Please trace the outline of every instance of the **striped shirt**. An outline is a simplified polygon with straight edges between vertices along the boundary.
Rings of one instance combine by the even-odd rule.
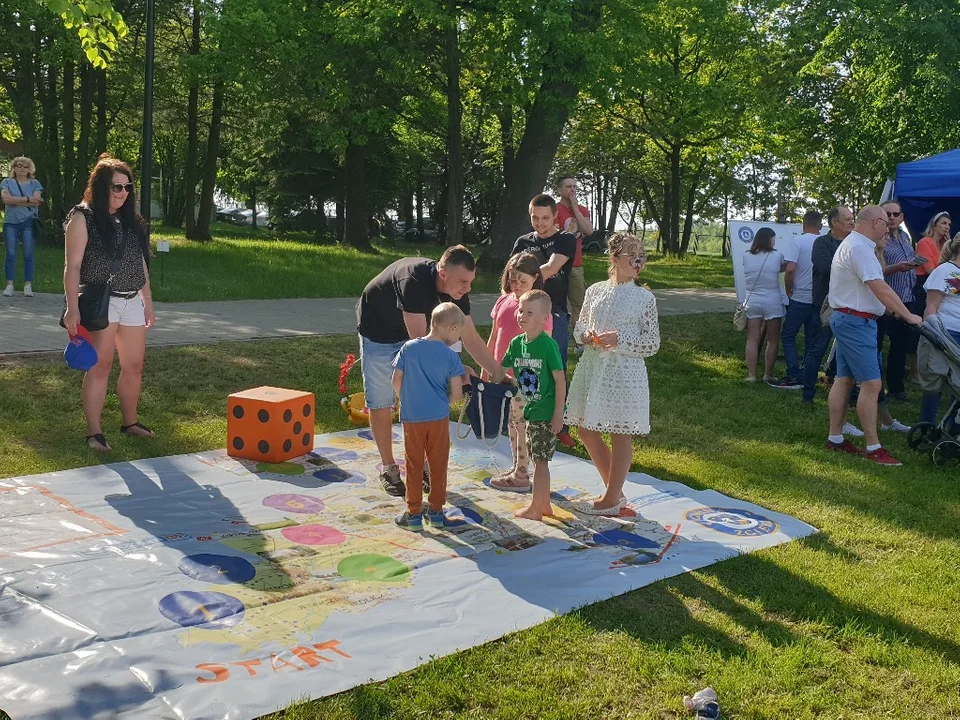
[[[909,262],[914,258],[915,253],[909,237],[905,231],[899,229],[889,233],[886,247],[884,251],[884,258],[887,266],[903,262]],[[915,270],[912,268],[905,271],[885,275],[885,281],[905,304],[911,303],[914,298],[914,290],[916,279]]]

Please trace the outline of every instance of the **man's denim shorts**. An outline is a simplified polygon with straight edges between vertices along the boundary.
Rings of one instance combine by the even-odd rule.
[[[830,318],[830,326],[836,340],[837,377],[852,377],[858,383],[881,379],[880,364],[878,358],[877,321],[834,311]]]
[[[396,403],[396,396],[392,385],[393,361],[403,346],[403,342],[382,344],[374,342],[360,335],[361,366],[366,406],[372,410],[395,407]]]

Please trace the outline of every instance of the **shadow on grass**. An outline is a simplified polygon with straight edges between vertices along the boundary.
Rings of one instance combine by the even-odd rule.
[[[955,642],[929,633],[897,619],[842,600],[828,590],[792,573],[761,555],[751,554],[712,565],[698,571],[698,575],[688,574],[580,610],[584,622],[599,631],[622,631],[642,642],[676,648],[689,641],[711,647],[725,658],[744,657],[750,652],[741,642],[694,617],[686,603],[693,601],[724,615],[750,631],[761,634],[774,648],[799,641],[799,634],[789,626],[795,623],[825,623],[837,631],[847,627],[855,627],[892,645],[904,643],[941,655],[950,662],[960,662],[960,647]],[[722,593],[698,577],[712,578],[726,593]],[[742,598],[761,607],[762,614],[731,596]]]

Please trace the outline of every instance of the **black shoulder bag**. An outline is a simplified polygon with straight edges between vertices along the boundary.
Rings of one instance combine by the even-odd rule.
[[[80,325],[90,331],[101,331],[109,326],[109,308],[111,285],[120,268],[126,243],[127,234],[121,229],[117,248],[113,261],[110,275],[106,283],[86,283],[79,286],[78,308],[80,315]],[[60,325],[66,327],[63,319],[67,310],[66,297],[63,310],[61,314]]]
[[[39,219],[38,210],[35,208],[31,210],[35,240],[38,243],[42,238],[42,225]],[[15,179],[20,195],[27,198],[19,182]]]

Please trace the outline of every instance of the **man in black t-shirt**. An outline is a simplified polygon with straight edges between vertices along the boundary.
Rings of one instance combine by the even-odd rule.
[[[531,252],[539,259],[544,280],[544,289],[551,298],[553,321],[552,337],[558,344],[565,373],[568,359],[569,327],[568,297],[570,275],[576,253],[576,238],[573,234],[560,231],[557,227],[557,204],[553,197],[547,194],[539,194],[530,201],[529,209],[531,222],[534,232],[519,237],[512,248],[511,256],[523,251]],[[571,447],[575,444],[565,426],[557,438],[562,444]]]
[[[442,302],[452,302],[462,310],[466,318],[462,334],[463,345],[473,358],[492,375],[498,372],[499,365],[477,332],[470,316],[469,293],[476,271],[473,255],[466,247],[459,245],[446,249],[439,261],[422,258],[405,258],[392,263],[367,284],[357,304],[358,332],[360,336],[361,364],[366,404],[370,412],[370,427],[382,461],[381,483],[388,494],[403,498],[405,489],[393,451],[392,434],[392,414],[396,399],[392,383],[393,359],[407,340],[425,336],[428,331],[428,319],[434,308]]]

